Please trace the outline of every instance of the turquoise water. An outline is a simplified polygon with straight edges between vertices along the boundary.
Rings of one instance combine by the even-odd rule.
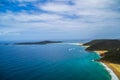
[[[0,80],[110,80],[110,78],[111,78],[109,74],[101,64],[97,62],[94,62],[91,60],[95,59],[99,59],[99,55],[98,55],[93,52],[86,52],[84,47],[79,46],[75,45],[65,44],[49,44],[47,45],[0,45]]]

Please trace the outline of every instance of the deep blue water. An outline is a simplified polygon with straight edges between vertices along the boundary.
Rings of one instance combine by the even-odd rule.
[[[86,52],[84,47],[79,46],[75,45],[66,44],[62,43],[64,44],[57,44],[39,45],[0,45],[0,80],[110,80],[110,78],[111,78],[109,74],[102,65],[98,62],[91,61],[94,59],[99,59],[99,55],[93,52]]]

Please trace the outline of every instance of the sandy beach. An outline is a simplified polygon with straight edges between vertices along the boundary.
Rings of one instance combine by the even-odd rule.
[[[103,63],[107,65],[110,69],[112,69],[115,74],[116,74],[119,79],[120,80],[120,64],[110,63],[111,62],[102,61]]]
[[[102,62],[106,65],[111,69],[112,69],[112,71],[116,74],[119,79],[120,80],[120,64],[117,64],[109,62],[103,60],[100,62]],[[102,55],[106,52],[108,51],[94,51],[100,54],[101,55]]]
[[[109,52],[105,50],[103,51],[99,51],[101,50],[97,51],[94,51],[97,53],[102,56],[103,55],[105,54],[103,53]]]

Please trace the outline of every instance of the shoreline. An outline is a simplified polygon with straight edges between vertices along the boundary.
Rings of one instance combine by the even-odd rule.
[[[64,43],[67,44],[74,45],[81,46],[84,44],[82,43]]]
[[[103,51],[99,50],[100,51],[96,50],[98,51],[93,51],[95,52],[101,56],[101,57],[107,52],[109,51],[105,50],[101,50]]]
[[[116,75],[119,79],[117,80],[120,80],[120,65],[118,64],[116,64],[104,61],[100,61],[102,62],[106,65],[111,69],[112,69],[112,70]]]
[[[100,62],[105,68],[109,73],[111,77],[111,80],[119,80],[118,76],[114,73],[112,69],[107,66],[109,65],[104,64],[106,63]]]
[[[103,61],[99,61],[103,64],[104,68],[105,66],[108,71],[109,72],[110,72],[110,74],[112,78],[111,80],[120,80],[120,64],[116,64],[102,60]],[[95,52],[101,56],[101,58],[103,54],[106,54],[104,53],[108,51],[93,51]],[[108,69],[109,67],[109,70]],[[110,71],[110,70],[111,70],[112,71]],[[112,74],[111,75],[111,73],[112,73]]]

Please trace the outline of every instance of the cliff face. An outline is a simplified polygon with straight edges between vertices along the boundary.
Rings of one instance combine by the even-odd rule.
[[[110,62],[120,64],[120,40],[116,39],[117,40],[113,39],[115,40],[111,39],[112,40],[108,39],[103,39],[99,40],[94,40],[90,42],[83,44],[85,46],[91,46],[85,49],[88,51],[102,50],[106,50],[109,52],[106,52],[100,60],[104,60]]]

